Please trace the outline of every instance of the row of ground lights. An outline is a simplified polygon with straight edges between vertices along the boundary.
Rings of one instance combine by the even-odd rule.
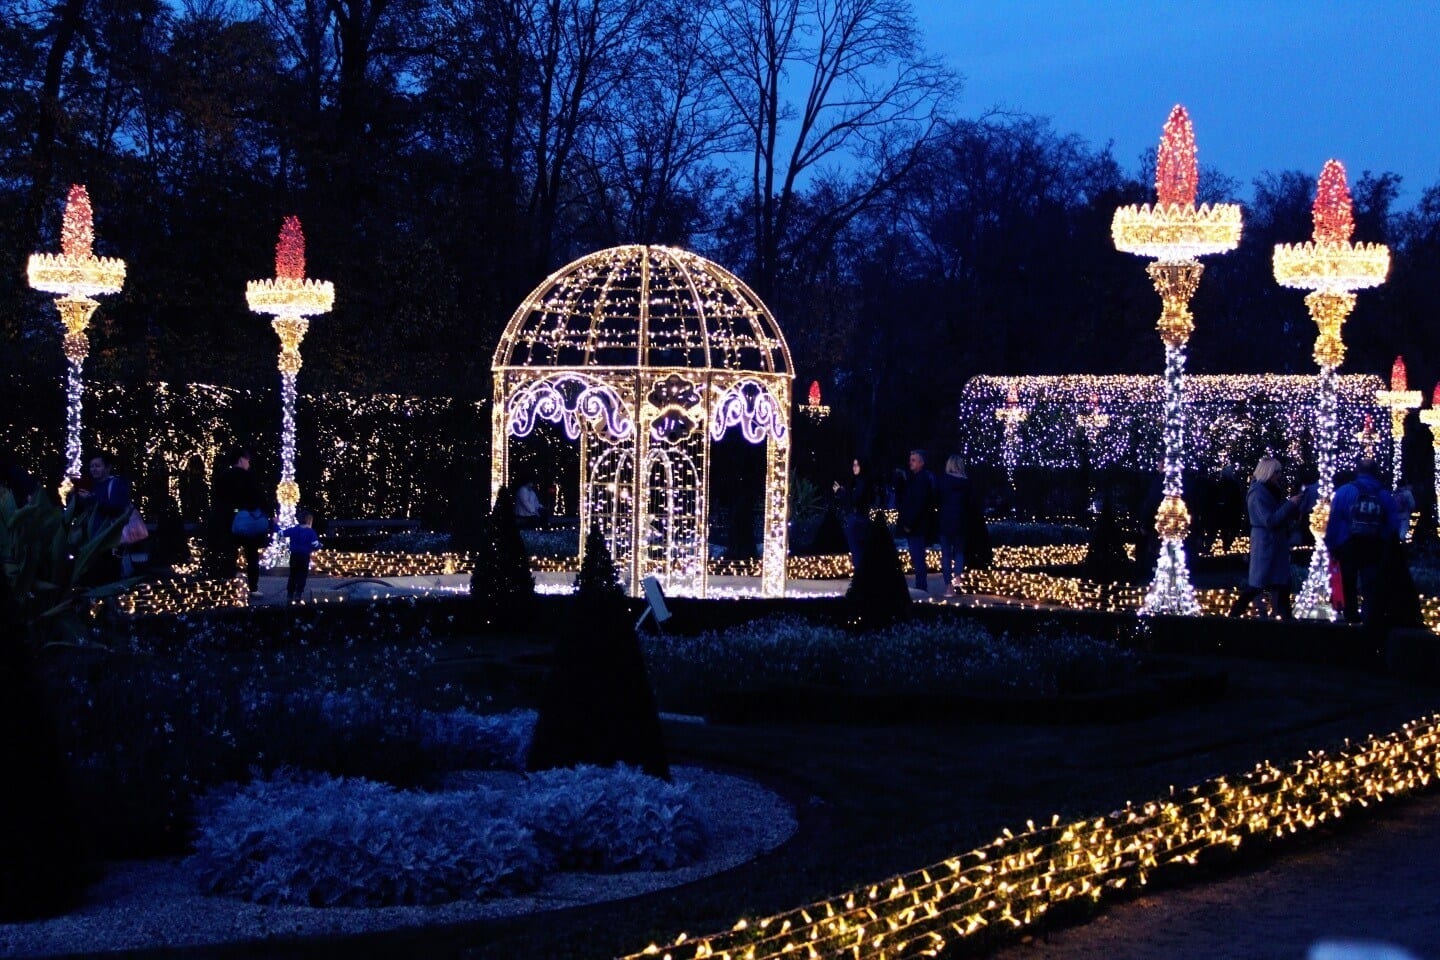
[[[678,936],[670,946],[652,945],[625,958],[764,960],[793,957],[874,960],[936,955],[948,945],[992,927],[1024,928],[1040,919],[1053,906],[1076,901],[1101,901],[1127,888],[1141,886],[1160,868],[1194,865],[1205,855],[1284,839],[1380,801],[1427,786],[1440,770],[1440,715],[1405,725],[1398,733],[1346,746],[1333,756],[1319,751],[1282,767],[1265,762],[1239,778],[1217,778],[1161,799],[1096,818],[1028,828],[1018,835],[1007,831],[987,846],[921,869],[775,916],[740,920],[730,931],[701,937]]]
[[[1016,601],[1026,606],[1133,614],[1143,600],[1143,588],[1021,570],[968,570],[962,575],[960,592],[972,595],[974,605],[1014,605]],[[126,615],[143,615],[192,612],[197,610],[244,605],[245,598],[230,581],[182,580],[149,581],[112,601],[117,612]],[[413,575],[418,576],[456,572],[443,555],[403,555],[405,563],[392,566],[375,561],[385,555],[353,554],[354,566],[338,563],[327,572],[333,576],[376,577]],[[1238,596],[1238,587],[1197,590],[1196,597],[1204,614],[1214,616],[1226,614]],[[1423,623],[1431,630],[1440,634],[1440,598],[1426,597],[1421,599]],[[711,590],[712,597],[749,596],[750,592]],[[426,556],[435,558],[433,568],[420,561]]]

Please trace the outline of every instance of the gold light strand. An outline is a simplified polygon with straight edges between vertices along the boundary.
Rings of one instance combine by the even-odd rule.
[[[1023,831],[1006,831],[983,847],[780,914],[738,920],[730,930],[697,937],[682,933],[667,945],[654,944],[619,959],[663,958],[667,960],[776,960],[793,957],[881,960],[914,954],[933,955],[988,928],[1023,930],[1040,920],[1052,906],[1072,901],[1102,902],[1145,882],[1160,869],[1184,869],[1243,848],[1282,840],[1337,821],[1361,809],[1426,788],[1440,775],[1440,715],[1409,723],[1387,737],[1372,737],[1334,752],[1310,751],[1305,757],[1278,765],[1264,761],[1240,776],[1216,778],[1104,816],[1066,822],[1055,816],[1039,827],[1031,820]]]

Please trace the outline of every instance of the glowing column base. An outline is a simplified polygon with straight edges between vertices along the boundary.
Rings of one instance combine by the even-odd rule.
[[[295,413],[297,393],[296,380],[300,362],[298,352],[299,335],[288,343],[280,358],[282,407],[281,460],[280,482],[277,487],[278,519],[276,532],[262,556],[262,565],[272,568],[287,566],[289,561],[288,543],[282,533],[296,524],[296,509],[299,499],[299,489],[295,479],[294,463],[296,450],[296,436]],[[281,322],[290,318],[276,318],[277,330]],[[303,325],[299,333],[303,337]]]
[[[1189,526],[1188,512],[1182,499],[1177,496],[1166,496],[1157,514],[1156,528],[1161,537],[1160,551],[1154,576],[1140,611],[1141,615],[1199,615],[1201,610],[1189,577],[1183,542]]]
[[[71,477],[83,475],[81,434],[83,403],[83,374],[84,356],[72,356],[67,359],[66,392],[66,482]]]
[[[1141,615],[1198,615],[1201,611],[1190,580],[1184,550],[1184,541],[1190,529],[1190,518],[1183,497],[1183,465],[1185,420],[1184,391],[1185,342],[1189,326],[1188,298],[1198,281],[1201,269],[1199,263],[1151,264],[1150,273],[1163,297],[1164,309],[1159,326],[1165,346],[1163,500],[1157,513],[1155,528],[1161,539],[1155,574],[1140,611]]]
[[[1306,578],[1294,605],[1294,615],[1299,618],[1332,621],[1337,617],[1331,602],[1330,559],[1325,539],[1333,493],[1334,454],[1337,431],[1336,388],[1336,368],[1344,353],[1337,334],[1329,344],[1325,335],[1326,294],[1313,294],[1306,300],[1322,331],[1314,353],[1320,366],[1317,381],[1316,423],[1315,428],[1318,474],[1317,501],[1311,512],[1310,525],[1315,544]],[[1338,313],[1339,319],[1332,322],[1335,330],[1354,301],[1354,295],[1329,295],[1331,317]]]
[[[1336,613],[1331,604],[1330,558],[1321,534],[1316,542],[1306,579],[1294,603],[1294,615],[1298,618],[1332,621],[1336,620]]]
[[[1432,447],[1434,461],[1436,498],[1436,503],[1440,505],[1440,443],[1435,443]],[[1436,507],[1435,516],[1440,519],[1440,507]],[[1440,520],[1437,520],[1437,533],[1440,533]]]
[[[82,454],[83,366],[88,354],[88,337],[85,331],[89,320],[99,305],[96,301],[87,297],[63,297],[55,301],[65,333],[63,340],[63,350],[67,360],[66,389],[66,439],[65,452],[67,468],[62,502],[69,490],[69,477],[82,475]]]
[[[1434,477],[1435,488],[1437,493],[1437,507],[1436,511],[1437,529],[1440,529],[1440,408],[1436,407],[1432,400],[1432,408],[1420,411],[1419,418],[1424,425],[1431,430],[1432,438],[1432,451],[1435,468]]]

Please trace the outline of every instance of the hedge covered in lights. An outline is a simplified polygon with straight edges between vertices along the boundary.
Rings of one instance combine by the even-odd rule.
[[[488,402],[390,395],[354,396],[341,393],[314,395],[301,393],[298,399],[298,449],[296,469],[305,505],[328,517],[405,517],[444,521],[459,498],[485,499],[486,487],[475,482],[488,462]],[[116,451],[124,473],[132,480],[146,519],[158,520],[157,498],[167,495],[178,504],[186,521],[204,521],[211,472],[225,449],[238,441],[253,449],[263,489],[273,490],[279,474],[279,400],[276,389],[253,390],[198,384],[86,383],[84,447]],[[8,412],[0,426],[0,443],[51,488],[63,470],[64,404],[59,385],[47,378],[0,381],[0,406]]]
[[[1005,424],[996,415],[1012,398],[1028,412],[1013,432],[1013,463],[1022,468],[1073,469],[1085,466],[1154,469],[1162,454],[1162,378],[1158,375],[972,377],[961,390],[958,415],[968,461],[998,467],[1006,463]],[[1313,427],[1316,381],[1313,375],[1259,375],[1189,376],[1184,383],[1188,414],[1185,441],[1187,465],[1211,472],[1227,462],[1250,468],[1268,450],[1295,463],[1316,460]],[[1370,415],[1376,424],[1388,423],[1386,408],[1377,403],[1376,393],[1386,385],[1375,375],[1348,375],[1337,377],[1338,464],[1352,463],[1360,451],[1354,438]],[[1079,419],[1099,412],[1103,425],[1086,430]],[[1379,455],[1390,449],[1390,437],[1382,435]]]

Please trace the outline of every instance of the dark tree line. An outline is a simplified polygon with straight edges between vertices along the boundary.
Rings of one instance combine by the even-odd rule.
[[[1114,252],[1108,233],[1114,207],[1152,198],[1150,171],[1028,115],[984,113],[962,100],[959,80],[926,54],[905,0],[49,0],[0,0],[0,374],[57,377],[62,364],[53,307],[24,284],[24,257],[57,248],[61,201],[70,182],[87,182],[96,208],[98,251],[129,262],[127,288],[97,313],[87,373],[104,379],[212,382],[249,388],[273,385],[275,340],[264,320],[244,309],[244,282],[271,274],[276,230],[287,213],[305,221],[311,275],[336,281],[336,311],[315,321],[304,345],[303,389],[485,396],[491,351],[514,306],[551,270],[594,248],[625,242],[678,243],[715,258],[747,279],[769,302],[791,342],[801,386],[822,379],[839,428],[862,451],[888,458],[909,445],[956,443],[955,395],[973,373],[1158,372],[1162,350],[1153,327],[1160,306],[1138,259]],[[1269,273],[1272,244],[1306,239],[1317,156],[1303,170],[1266,173],[1252,185],[1241,249],[1209,260],[1197,300],[1192,372],[1309,371],[1313,332],[1299,293],[1278,289]],[[1390,283],[1364,294],[1346,330],[1347,371],[1383,372],[1404,351],[1417,386],[1440,377],[1440,345],[1431,331],[1440,254],[1440,183],[1401,211],[1395,174],[1352,172],[1358,239],[1390,243],[1396,254]],[[1207,169],[1201,199],[1237,200],[1243,185]]]

